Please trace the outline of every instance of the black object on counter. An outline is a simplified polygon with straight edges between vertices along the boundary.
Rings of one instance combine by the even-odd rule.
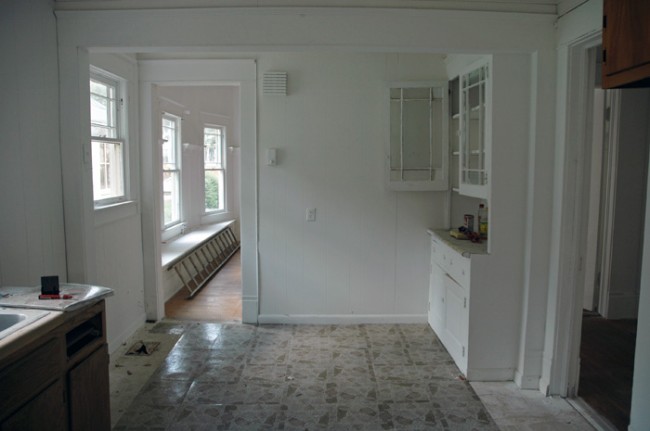
[[[41,294],[46,295],[57,295],[60,293],[59,288],[59,276],[41,276]]]

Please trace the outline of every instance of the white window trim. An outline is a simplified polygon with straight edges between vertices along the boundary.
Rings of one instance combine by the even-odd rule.
[[[182,148],[181,141],[182,139],[181,124],[182,117],[168,112],[162,112],[159,124],[162,129],[162,119],[166,118],[174,121],[176,125],[176,163],[177,169],[173,170],[165,170],[162,165],[162,146],[160,147],[161,155],[160,159],[161,163],[159,167],[160,173],[160,185],[161,211],[160,215],[161,219],[162,233],[167,232],[180,227],[184,223],[183,218],[183,195],[182,190],[183,186],[182,175]],[[179,198],[178,219],[165,224],[164,215],[164,172],[178,172],[178,188]]]
[[[202,175],[203,183],[203,216],[208,216],[226,213],[228,212],[228,181],[227,150],[227,128],[226,126],[213,123],[203,123],[203,138],[205,138],[205,128],[217,128],[222,130],[222,141],[221,156],[223,169],[208,169],[211,170],[223,170],[223,209],[219,209],[210,211],[207,211],[205,207],[205,173],[207,169],[205,167],[205,152],[202,157],[203,165]]]
[[[95,211],[121,203],[129,202],[130,198],[130,194],[128,177],[129,167],[129,152],[127,134],[128,127],[127,116],[125,105],[127,98],[127,84],[124,78],[92,65],[90,65],[90,79],[96,80],[108,85],[115,87],[117,103],[116,104],[116,138],[110,138],[91,135],[90,143],[91,147],[93,141],[98,141],[120,143],[122,147],[122,167],[121,172],[123,188],[123,195],[100,199],[93,199]]]

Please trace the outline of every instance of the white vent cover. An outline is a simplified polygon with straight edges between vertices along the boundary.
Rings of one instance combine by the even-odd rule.
[[[287,72],[270,71],[264,73],[263,80],[263,93],[266,95],[280,95],[287,96]]]

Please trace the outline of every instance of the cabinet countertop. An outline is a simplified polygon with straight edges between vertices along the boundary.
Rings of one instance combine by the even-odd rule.
[[[430,234],[428,235],[434,236],[465,257],[469,257],[473,254],[488,254],[487,249],[487,242],[475,243],[468,240],[462,240],[451,237],[449,233],[449,229],[433,229],[431,228],[426,231]]]

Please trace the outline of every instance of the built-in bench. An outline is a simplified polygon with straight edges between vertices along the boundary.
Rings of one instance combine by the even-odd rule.
[[[184,287],[188,289],[191,299],[230,258],[239,249],[240,245],[232,230],[235,220],[203,226],[168,242],[162,245],[161,260],[163,270],[170,271],[174,270],[180,279]]]

